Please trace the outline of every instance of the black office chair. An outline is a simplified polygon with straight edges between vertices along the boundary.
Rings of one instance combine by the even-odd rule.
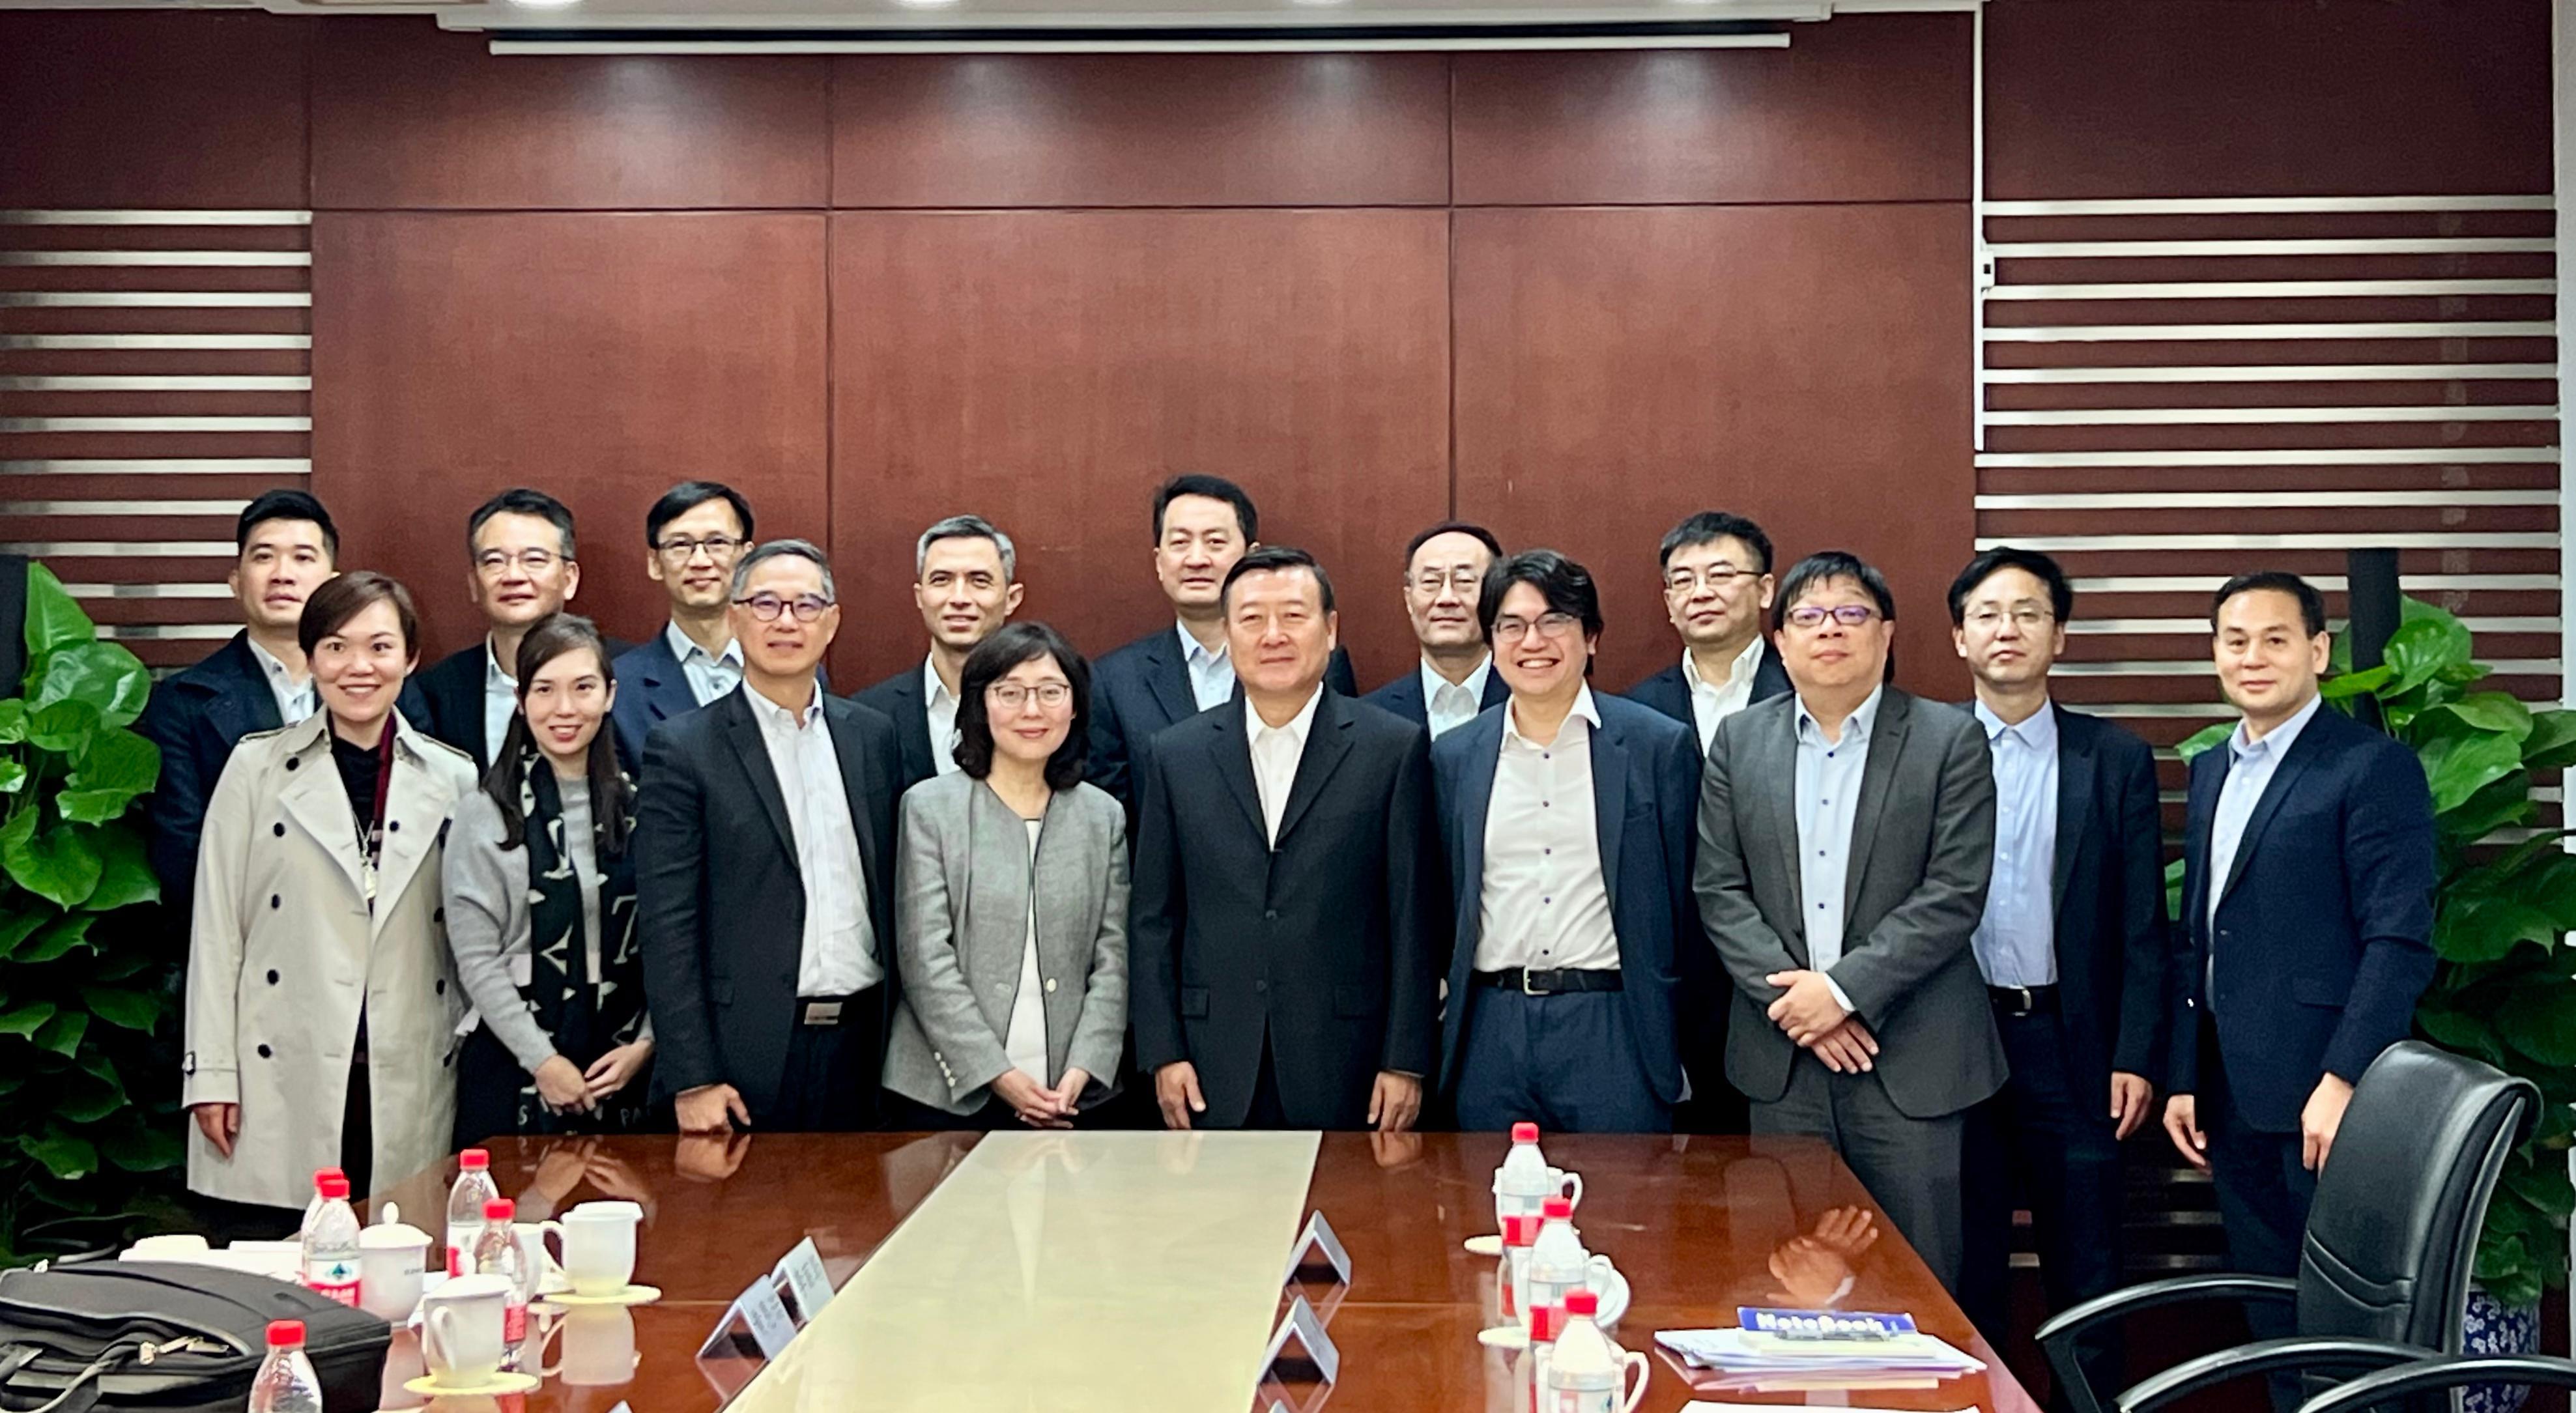
[[[2477,1384],[2529,1385],[2576,1389],[2576,1360],[2536,1355],[2502,1355],[2494,1356],[2439,1356],[2366,1375],[2308,1400],[2298,1413],[2358,1413],[2386,1405],[2400,1404],[2429,1393],[2454,1390]]]
[[[2539,1092],[2531,1082],[2419,1042],[2406,1040],[2381,1053],[2358,1083],[2312,1201],[2296,1278],[2211,1273],[2148,1282],[2078,1305],[2045,1324],[2037,1337],[2075,1413],[2100,1413],[2102,1405],[2077,1359],[2078,1344],[2091,1330],[2148,1308],[2210,1300],[2293,1307],[2295,1333],[2194,1359],[2137,1384],[2115,1399],[2121,1413],[2148,1413],[2223,1382],[2278,1371],[2371,1370],[2459,1352],[2463,1311],[2477,1237],[2503,1162],[2535,1122]]]

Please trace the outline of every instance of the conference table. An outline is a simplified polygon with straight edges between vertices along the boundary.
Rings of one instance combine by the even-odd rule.
[[[654,1304],[541,1319],[545,1383],[499,1413],[677,1413],[890,1410],[1426,1410],[1526,1410],[1513,1353],[1480,1345],[1478,1330],[1498,1323],[1495,1258],[1468,1253],[1465,1240],[1494,1230],[1491,1177],[1508,1144],[1501,1134],[1007,1132],[991,1134],[724,1135],[493,1140],[492,1172],[528,1222],[594,1198],[643,1204],[635,1280],[663,1292]],[[1544,1143],[1549,1161],[1584,1178],[1576,1224],[1588,1249],[1611,1257],[1633,1296],[1612,1337],[1651,1360],[1642,1410],[1680,1410],[1693,1396],[1678,1366],[1653,1348],[1655,1330],[1731,1325],[1744,1304],[1912,1312],[1921,1327],[1986,1361],[1987,1372],[1926,1387],[1704,1399],[2036,1413],[2036,1407],[1829,1148],[1810,1140],[1698,1136],[1554,1135]],[[773,1364],[763,1364],[740,1329],[702,1354],[735,1299],[810,1236],[839,1294]],[[1270,1333],[1293,1298],[1311,1303],[1340,1359],[1331,1382],[1306,1357],[1263,1368]],[[455,1171],[452,1162],[374,1196],[435,1234]],[[1348,1251],[1350,1282],[1311,1266],[1282,1281],[1292,1244],[1319,1211]],[[423,1406],[399,1384],[421,1371],[412,1337],[399,1333],[386,1378],[386,1409]],[[431,1413],[488,1413],[493,1399],[439,1398]]]

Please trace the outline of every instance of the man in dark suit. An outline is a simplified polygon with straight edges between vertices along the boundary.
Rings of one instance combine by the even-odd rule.
[[[1439,1074],[1463,1130],[1499,1130],[1528,1119],[1552,1131],[1667,1132],[1682,1088],[1675,1026],[1711,1023],[1714,1016],[1675,1017],[1675,965],[1681,947],[1704,947],[1691,898],[1691,861],[1700,758],[1686,727],[1635,703],[1591,692],[1586,680],[1603,622],[1592,578],[1584,568],[1552,550],[1531,550],[1506,558],[1481,584],[1478,621],[1512,696],[1433,747],[1434,795],[1455,903]]]
[[[562,609],[576,595],[580,579],[572,513],[559,500],[536,490],[512,487],[483,502],[468,519],[468,591],[487,622],[487,639],[442,659],[406,681],[399,704],[407,720],[428,735],[466,752],[481,767],[492,764],[511,715],[516,711],[516,659],[519,642],[534,623]],[[611,642],[611,654],[621,654],[627,645]]]
[[[1422,652],[1418,666],[1369,694],[1366,701],[1426,727],[1434,742],[1510,696],[1510,689],[1493,669],[1494,659],[1476,615],[1484,574],[1502,554],[1498,539],[1483,526],[1451,520],[1420,531],[1408,546],[1403,590],[1407,614]]]
[[[2005,1333],[2012,1217],[2017,1201],[2031,1210],[2042,1278],[2052,1312],[2108,1292],[2121,1284],[2124,1191],[2120,1145],[2150,1116],[2151,1076],[2161,1076],[2167,931],[2157,784],[2150,746],[2119,726],[2050,701],[2050,671],[2064,647],[2075,595],[2059,564],[2042,553],[2005,547],[1977,554],[1948,592],[1955,646],[1975,681],[1972,708],[1992,752],[1997,799],[1994,859],[1985,910],[1972,939],[2011,1072],[2003,1091],[1970,1112],[1964,1154],[1969,1259],[1961,1304],[1993,1340]]]
[[[916,546],[915,602],[932,641],[924,664],[905,669],[855,695],[855,699],[880,711],[895,723],[900,744],[903,788],[960,769],[954,757],[959,683],[966,655],[1006,623],[1021,601],[1024,587],[1016,581],[1016,550],[1011,538],[979,516],[968,514],[945,518],[924,530]]]
[[[2233,1267],[2254,1273],[2294,1274],[2317,1169],[2327,1161],[2354,1083],[2381,1050],[2410,1034],[2415,1006],[2436,965],[2429,943],[2437,871],[2433,811],[2424,771],[2411,749],[2323,705],[2317,686],[2331,649],[2322,596],[2297,575],[2258,572],[2228,580],[2213,601],[2214,660],[2222,688],[2241,718],[2226,744],[2201,753],[2190,765],[2184,883],[2170,978],[2166,1131],[2185,1158],[2213,1175]]]
[[[1167,1126],[1408,1129],[1417,1115],[1436,1046],[1436,953],[1441,897],[1433,864],[1427,738],[1422,729],[1329,689],[1324,679],[1336,632],[1332,586],[1304,551],[1267,547],[1240,558],[1221,586],[1230,650],[1242,673],[1243,701],[1219,703],[1157,737],[1139,775],[1130,978],[1134,1035]]]
[[[742,686],[704,709],[662,722],[648,737],[635,832],[638,916],[647,998],[655,1031],[657,1080],[676,1096],[678,1125],[689,1132],[723,1129],[727,1122],[784,1131],[838,1131],[870,1127],[879,1116],[879,1080],[898,975],[894,964],[892,891],[897,771],[893,726],[879,712],[823,692],[814,673],[841,620],[824,553],[802,540],[778,540],[745,553],[734,571],[732,625],[745,657]]]
[[[1895,604],[1880,572],[1850,554],[1832,550],[1803,559],[1783,580],[1772,621],[1795,691],[1732,716],[1718,728],[1703,777],[1696,892],[1704,924],[1733,984],[1726,1056],[1728,1077],[1751,1099],[1753,1133],[1823,1137],[1833,1144],[1937,1277],[1955,1291],[1963,1265],[1961,1169],[1963,1113],[2001,1088],[2006,1066],[1970,940],[1983,913],[1995,837],[1995,787],[1984,733],[1966,712],[1913,697],[1885,683]]]
[[[1747,518],[1720,511],[1704,511],[1686,518],[1665,536],[1659,547],[1659,565],[1668,615],[1685,647],[1679,661],[1635,684],[1624,695],[1693,727],[1699,746],[1705,753],[1720,722],[1749,706],[1787,693],[1791,686],[1778,654],[1765,644],[1763,619],[1774,605],[1773,547],[1762,527]]]
[[[199,664],[158,682],[135,729],[160,747],[160,775],[148,809],[151,863],[160,880],[163,900],[184,910],[192,897],[194,870],[206,807],[235,745],[246,735],[302,722],[318,708],[314,687],[297,632],[304,601],[313,589],[336,574],[337,532],[321,502],[303,491],[277,488],[255,498],[236,519],[237,560],[227,584],[243,616],[244,629]]]
[[[611,712],[620,750],[630,767],[640,763],[646,738],[654,724],[693,711],[734,690],[742,676],[742,656],[730,625],[731,576],[737,559],[753,543],[754,517],[747,499],[727,485],[693,480],[673,486],[646,512],[646,575],[663,587],[671,607],[666,629],[615,658],[614,667],[619,689]]]
[[[1136,765],[1144,744],[1165,727],[1235,698],[1236,680],[1221,604],[1222,587],[1234,564],[1258,544],[1258,512],[1247,492],[1233,483],[1214,476],[1184,474],[1158,487],[1153,503],[1154,562],[1159,584],[1178,617],[1176,628],[1154,632],[1100,658],[1094,666],[1091,780],[1135,809]],[[1325,680],[1334,692],[1353,697],[1357,691],[1346,654],[1334,646]]]

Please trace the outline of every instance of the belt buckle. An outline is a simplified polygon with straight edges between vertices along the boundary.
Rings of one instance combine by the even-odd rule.
[[[2014,994],[2019,1008],[2012,1014],[2021,1015],[2029,1015],[2035,1011],[2035,999],[2031,988],[2023,985],[2016,985],[2005,988]]]
[[[810,1001],[803,1004],[802,1024],[815,1027],[837,1026],[840,1022],[844,1003],[837,1001]]]
[[[1521,990],[1525,996],[1540,997],[1555,994],[1553,990],[1541,989],[1534,986],[1531,979],[1534,973],[1532,968],[1523,967],[1521,977]]]

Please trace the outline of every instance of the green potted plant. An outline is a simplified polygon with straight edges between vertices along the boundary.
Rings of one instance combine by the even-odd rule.
[[[2505,692],[2481,688],[2491,669],[2472,660],[2471,635],[2453,614],[2409,598],[2379,666],[2351,671],[2343,640],[2321,693],[2331,706],[2348,711],[2363,697],[2375,699],[2388,730],[2420,755],[2434,801],[2439,880],[2432,940],[2439,964],[2415,1018],[2424,1039],[2535,1081],[2545,1101],[2535,1133],[2510,1156],[2480,1234],[2469,1320],[2473,1348],[2482,1328],[2504,1342],[2536,1340],[2538,1302],[2544,1288],[2566,1285],[2569,1221],[2576,1199],[2567,1167],[2576,1114],[2576,961],[2560,940],[2576,925],[2576,858],[2561,846],[2568,829],[2537,829],[2533,786],[2576,764],[2576,710],[2533,710]],[[2198,733],[2179,747],[2185,760],[2226,740],[2232,721]]]
[[[128,649],[98,639],[94,626],[50,571],[34,563],[27,569],[27,674],[20,694],[0,701],[0,1244],[0,1261],[111,1244],[173,1192],[170,1176],[181,1160],[174,1063],[162,1031],[181,957],[144,922],[159,894],[135,805],[157,781],[159,750],[129,728],[149,697],[150,674]]]

